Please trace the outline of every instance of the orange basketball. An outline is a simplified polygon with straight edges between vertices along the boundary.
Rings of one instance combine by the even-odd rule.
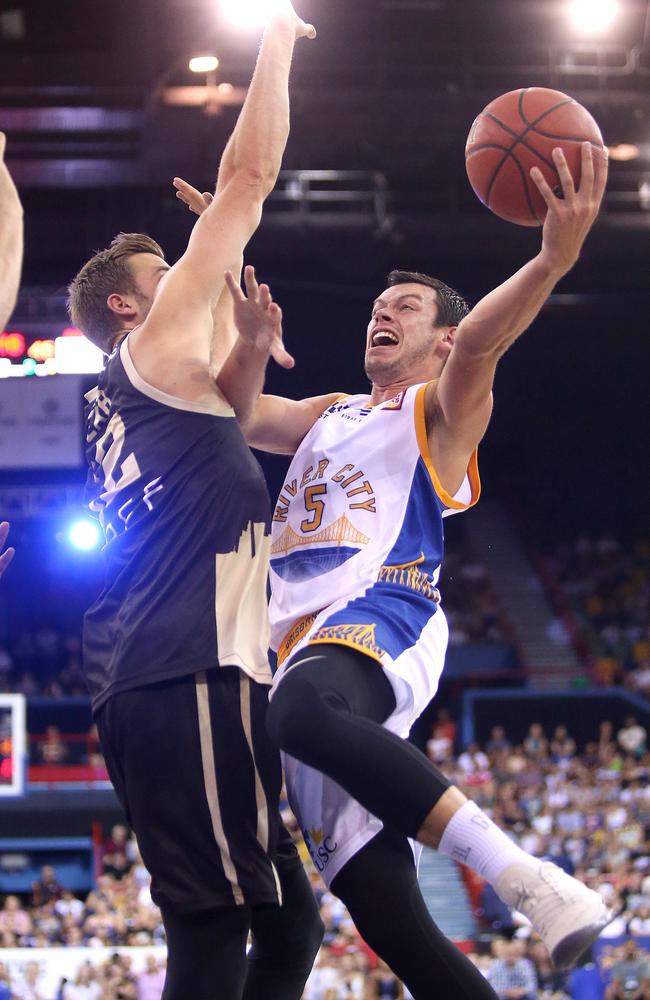
[[[465,152],[467,173],[472,187],[479,198],[494,214],[508,221],[527,226],[542,225],[547,211],[546,205],[530,175],[530,168],[537,165],[556,194],[561,191],[560,181],[552,159],[552,149],[558,146],[562,148],[575,183],[579,185],[581,169],[581,144],[586,140],[599,149],[603,149],[603,139],[596,121],[583,106],[562,92],[545,88],[532,87],[509,92],[495,99],[476,118],[468,135]]]

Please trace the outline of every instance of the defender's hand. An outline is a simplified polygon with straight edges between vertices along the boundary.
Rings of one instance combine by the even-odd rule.
[[[532,167],[530,174],[546,204],[548,209],[542,232],[542,254],[548,261],[552,269],[564,273],[570,269],[577,260],[583,243],[598,214],[606,186],[608,157],[605,150],[594,149],[589,142],[584,142],[581,151],[581,178],[577,191],[562,148],[553,149],[553,160],[560,179],[563,197],[557,197],[538,168]]]
[[[282,339],[282,310],[273,300],[267,284],[258,285],[254,267],[247,265],[244,271],[244,279],[247,295],[246,296],[230,271],[225,272],[225,280],[233,299],[235,324],[242,339],[248,342],[254,350],[267,353],[282,367],[289,369],[295,365],[293,357],[285,350]]]
[[[180,177],[173,178],[173,185],[176,190],[176,197],[189,207],[190,211],[199,216],[207,209],[214,199],[214,195],[209,192],[201,192]]]
[[[0,578],[13,558],[15,551],[12,547],[10,547],[0,554]],[[2,522],[0,525],[0,553],[3,548],[7,538],[10,526],[8,522]]]
[[[296,39],[303,37],[314,39],[317,33],[315,27],[311,24],[304,21],[298,16],[292,4],[291,0],[278,0],[277,6],[274,15],[274,19],[286,21],[287,20],[291,23],[294,29]]]

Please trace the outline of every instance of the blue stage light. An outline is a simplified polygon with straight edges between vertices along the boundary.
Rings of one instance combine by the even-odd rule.
[[[101,538],[101,533],[98,525],[91,521],[85,519],[76,521],[71,524],[67,532],[67,537],[70,544],[73,548],[86,551],[97,548],[99,546]]]

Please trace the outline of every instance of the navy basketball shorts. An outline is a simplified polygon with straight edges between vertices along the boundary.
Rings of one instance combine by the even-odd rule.
[[[152,876],[152,895],[157,905],[181,913],[226,906],[256,906],[281,903],[278,871],[301,865],[296,849],[279,818],[281,771],[279,754],[268,739],[265,724],[269,688],[252,680],[237,667],[224,667],[116,694],[97,710],[96,721],[109,775],[137,839],[144,863]]]

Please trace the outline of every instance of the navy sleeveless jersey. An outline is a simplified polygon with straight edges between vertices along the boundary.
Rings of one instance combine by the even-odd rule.
[[[247,446],[231,407],[217,395],[208,404],[187,402],[157,390],[139,377],[131,360],[127,337],[110,357],[95,389],[87,394],[87,449],[91,509],[98,515],[105,534],[105,581],[102,593],[86,613],[84,624],[84,667],[95,710],[113,693],[220,666],[237,665],[257,681],[270,684],[266,590],[269,544],[269,499],[262,471]]]

